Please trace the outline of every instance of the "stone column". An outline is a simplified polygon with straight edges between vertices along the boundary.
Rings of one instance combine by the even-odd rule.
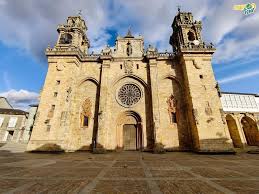
[[[243,146],[247,145],[247,143],[246,138],[244,133],[242,124],[241,123],[241,119],[242,115],[238,114],[237,113],[234,117],[234,119],[236,123],[238,129],[239,135],[241,139],[241,141],[243,145]]]
[[[154,144],[159,143],[160,135],[158,132],[158,131],[160,124],[159,104],[158,93],[157,72],[157,62],[156,57],[147,56],[149,57],[150,81],[150,85],[152,100],[152,108],[151,112],[153,113],[153,121],[154,139]]]
[[[109,72],[111,57],[109,56],[102,56],[101,59],[103,60],[101,69],[100,94],[99,108],[98,117],[98,122],[99,124],[97,134],[96,147],[92,150],[95,152],[102,152],[106,150],[107,144],[108,122],[109,118],[107,103],[108,94],[109,86],[108,81],[109,83]]]

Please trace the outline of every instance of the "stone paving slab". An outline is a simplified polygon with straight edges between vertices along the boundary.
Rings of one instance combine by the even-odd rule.
[[[214,182],[233,191],[239,194],[258,194],[259,192],[259,180],[226,180],[222,181],[216,181]]]
[[[112,168],[114,169],[109,169],[105,175],[105,177],[113,178],[114,176],[114,178],[119,177],[125,177],[134,178],[145,177],[145,175],[143,169],[139,169],[125,168],[117,169],[119,168]]]
[[[160,180],[162,181],[157,181],[157,183],[162,193],[171,194],[214,194],[220,194],[224,193],[220,191],[215,188],[214,188],[206,183],[203,182],[198,180],[179,180],[181,181],[173,180]]]
[[[259,193],[259,155],[245,154],[245,153],[234,155],[199,155],[192,153],[187,153],[173,152],[159,155],[155,154],[139,152],[131,152],[111,153],[96,155],[86,152],[57,154],[21,153],[14,153],[0,152],[0,193],[105,193],[150,193],[154,194],[167,193],[183,193],[200,194],[204,193],[208,194],[219,193]]]
[[[142,180],[143,181],[134,180],[119,181],[121,180],[114,181],[110,180],[103,180],[105,181],[100,181],[96,187],[95,187],[91,193],[93,194],[100,193],[117,193],[115,194],[128,193],[143,194],[147,194],[151,193],[151,192],[146,181]]]
[[[9,191],[13,190],[24,185],[25,184],[31,183],[30,182],[30,180],[14,179],[15,180],[9,179],[0,179],[0,193],[5,193]]]
[[[151,170],[151,173],[153,177],[169,177],[180,178],[184,179],[185,178],[189,178],[194,177],[193,175],[185,171],[181,170]]]
[[[79,192],[82,188],[90,182],[91,181],[85,180],[48,180],[44,181],[32,181],[28,187],[25,187],[18,191],[13,192],[16,194],[37,194],[42,193],[40,194],[49,193],[54,193],[58,194],[63,193],[75,194]]]
[[[204,177],[209,178],[233,178],[248,177],[235,171],[228,170],[224,168],[207,168],[195,167],[191,169],[191,171]]]

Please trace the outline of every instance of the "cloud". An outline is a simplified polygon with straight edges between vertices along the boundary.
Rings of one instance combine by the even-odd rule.
[[[242,79],[255,76],[258,75],[259,75],[259,68],[258,70],[248,71],[250,72],[241,73],[237,75],[227,77],[219,80],[218,82],[221,84],[225,84],[227,83],[236,81]]]
[[[0,31],[0,40],[7,45],[20,48],[27,52],[37,59],[46,62],[46,58],[44,54],[45,49],[49,44],[53,46],[57,39],[57,34],[56,29],[58,24],[66,22],[67,17],[71,15],[76,15],[79,9],[83,9],[83,15],[86,19],[89,30],[88,35],[92,42],[92,47],[98,47],[101,45],[105,45],[109,37],[106,33],[105,28],[111,24],[105,11],[108,10],[106,1],[104,0],[93,1],[89,0],[78,0],[76,3],[71,0],[41,0],[37,1],[29,0],[11,0],[0,6],[0,23],[5,24],[5,29]]]
[[[22,90],[22,89],[18,91],[13,89],[9,90],[10,91],[0,93],[0,96],[6,97],[11,105],[15,108],[19,109],[26,110],[30,107],[27,107],[31,104],[37,104],[38,102],[38,97],[39,95],[37,93],[25,90]]]
[[[240,11],[232,11],[233,5],[245,3],[241,0],[220,0],[216,1],[212,0],[188,0],[184,1],[180,0],[143,0],[139,1],[135,0],[77,0],[76,3],[71,0],[39,0],[35,1],[31,0],[16,0],[6,1],[0,0],[2,3],[0,7],[0,22],[5,25],[5,29],[0,31],[0,41],[10,46],[14,46],[22,49],[41,61],[46,61],[44,51],[48,44],[54,45],[57,40],[57,34],[56,29],[58,24],[65,22],[67,17],[71,15],[75,15],[80,8],[86,21],[88,28],[87,34],[91,42],[91,51],[100,51],[108,42],[111,37],[108,29],[113,29],[121,35],[125,34],[130,25],[134,34],[143,34],[146,44],[156,45],[161,52],[166,49],[170,51],[169,38],[172,32],[171,25],[174,17],[177,13],[177,5],[181,5],[183,11],[189,11],[193,13],[194,19],[203,21],[203,36],[205,41],[210,42],[214,42],[218,48],[213,59],[215,63],[223,63],[230,62],[234,60],[245,60],[254,55],[258,49],[259,43],[257,33],[259,30],[259,12],[246,16]]]

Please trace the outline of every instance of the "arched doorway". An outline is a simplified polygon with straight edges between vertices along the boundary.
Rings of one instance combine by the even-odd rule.
[[[227,115],[226,118],[227,123],[231,138],[233,142],[234,147],[239,148],[243,147],[243,146],[239,133],[236,123],[234,119],[231,115]]]
[[[247,116],[246,116],[241,119],[241,122],[246,139],[247,143],[247,145],[254,146],[258,145],[257,144],[257,142],[256,138],[259,132],[258,133],[258,129],[255,121],[251,118]]]
[[[138,113],[137,113],[133,111],[127,111],[120,114],[117,120],[117,146],[118,148],[122,148],[124,150],[142,150],[143,146],[143,136],[141,118]]]

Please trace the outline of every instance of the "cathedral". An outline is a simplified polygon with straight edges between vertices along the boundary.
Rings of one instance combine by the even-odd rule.
[[[114,48],[107,46],[98,54],[89,53],[90,42],[86,34],[87,26],[81,15],[68,17],[67,22],[57,27],[58,37],[55,47],[46,49],[46,55],[48,59],[48,70],[43,88],[41,92],[39,105],[32,134],[27,149],[28,151],[49,149],[59,149],[69,152],[80,150],[102,151],[109,150],[129,150],[152,151],[158,147],[168,151],[222,152],[232,152],[233,148],[232,140],[230,135],[220,99],[221,94],[213,72],[211,61],[215,49],[212,43],[208,44],[204,42],[201,34],[202,22],[194,20],[192,13],[178,11],[172,23],[172,36],[164,37],[172,47],[172,52],[160,52],[153,46],[144,47],[144,37],[133,35],[129,29],[126,35],[117,37]]]

